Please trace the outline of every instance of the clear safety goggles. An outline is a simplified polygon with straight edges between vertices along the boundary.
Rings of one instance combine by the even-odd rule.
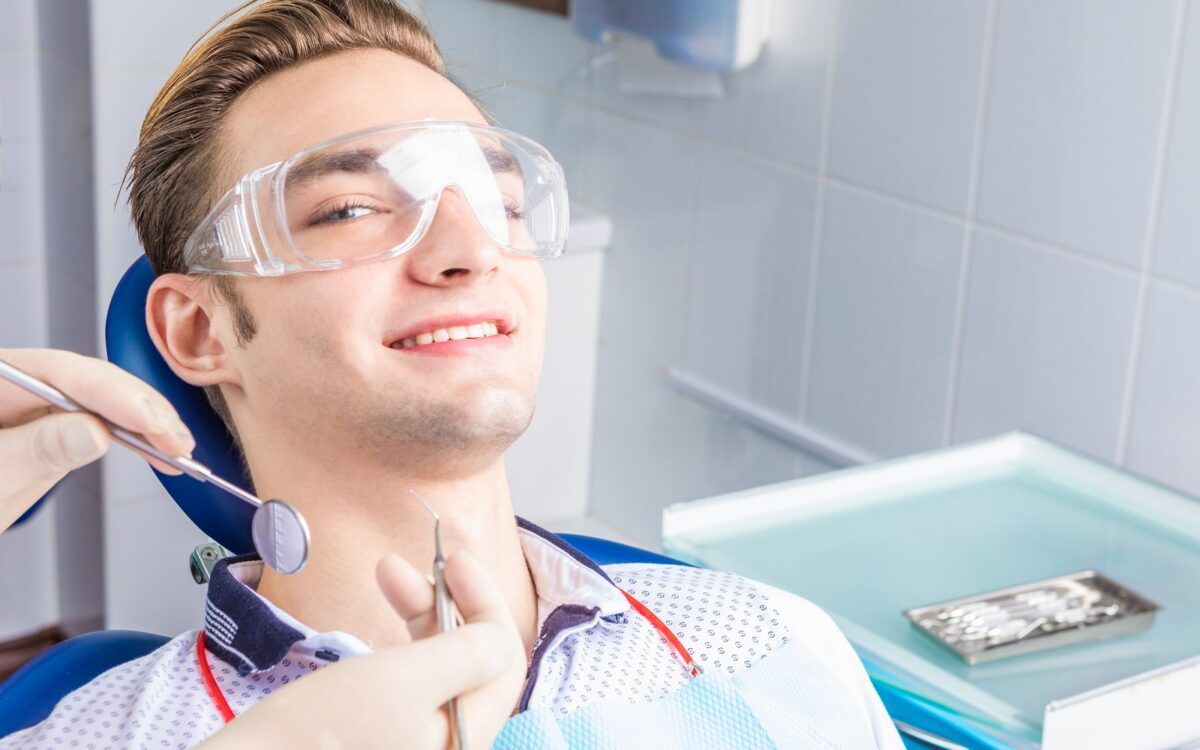
[[[464,200],[479,225],[502,250],[543,259],[560,255],[565,246],[568,226],[568,198],[563,170],[544,147],[521,135],[496,127],[455,121],[425,120],[378,127],[343,136],[304,150],[288,159],[247,174],[218,202],[189,238],[184,249],[184,262],[191,273],[272,276],[302,271],[331,270],[395,257],[414,247],[427,232],[449,188]]]

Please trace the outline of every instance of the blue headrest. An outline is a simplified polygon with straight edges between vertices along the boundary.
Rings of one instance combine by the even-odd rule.
[[[250,490],[250,483],[243,473],[239,452],[221,420],[212,409],[202,389],[183,382],[170,369],[153,344],[146,326],[145,309],[148,290],[155,276],[147,258],[142,256],[131,265],[118,284],[109,306],[105,329],[106,350],[109,360],[148,383],[171,402],[196,439],[193,457],[213,470],[214,474]],[[235,554],[254,552],[251,534],[253,508],[210,485],[184,475],[170,476],[154,471],[159,480],[182,510],[207,535]]]

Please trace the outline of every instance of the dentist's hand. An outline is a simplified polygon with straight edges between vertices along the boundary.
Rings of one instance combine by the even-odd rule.
[[[66,474],[101,457],[110,445],[109,433],[98,419],[89,415],[64,413],[7,381],[0,378],[0,532],[7,528]],[[187,455],[195,446],[194,440],[167,400],[144,382],[108,362],[65,351],[46,349],[0,349],[0,359],[51,385],[90,410],[127,429],[143,434],[153,446],[171,455]],[[179,472],[149,458],[156,469],[173,475]]]
[[[441,750],[449,746],[449,720],[444,705],[450,697],[458,696],[468,746],[473,750],[488,749],[517,703],[526,668],[524,650],[512,616],[495,581],[482,565],[466,552],[450,555],[444,573],[465,623],[453,632],[433,635],[325,667],[269,695],[200,746],[200,750],[226,750],[230,748],[278,748],[290,750],[337,748],[412,748],[416,750]],[[423,631],[434,602],[428,581],[398,555],[381,560],[376,573],[382,590],[415,635]]]

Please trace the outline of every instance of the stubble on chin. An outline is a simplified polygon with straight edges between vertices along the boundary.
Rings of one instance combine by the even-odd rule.
[[[430,400],[427,396],[392,400],[374,409],[364,409],[350,425],[357,448],[364,453],[377,456],[380,460],[394,462],[419,458],[425,460],[444,459],[464,454],[482,458],[503,454],[526,430],[533,419],[535,400],[532,395],[507,389],[488,391],[475,401]]]

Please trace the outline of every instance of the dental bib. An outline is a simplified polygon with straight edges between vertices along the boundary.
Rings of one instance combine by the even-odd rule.
[[[793,639],[745,670],[732,674],[707,671],[673,694],[657,701],[633,704],[610,701],[590,704],[565,715],[546,709],[531,709],[508,719],[492,746],[493,750],[598,750],[652,747],[656,750],[692,750],[696,748],[734,748],[741,750],[804,748],[870,749],[877,746],[862,707],[855,702],[855,693],[836,679],[818,653]]]

